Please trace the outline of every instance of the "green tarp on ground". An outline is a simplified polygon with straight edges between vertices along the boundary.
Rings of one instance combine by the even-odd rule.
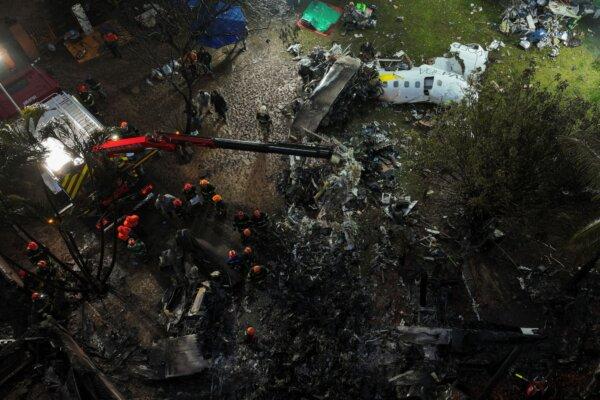
[[[313,1],[308,5],[303,14],[301,19],[313,27],[320,32],[325,32],[334,24],[338,21],[341,16],[341,13],[322,2],[318,1]]]

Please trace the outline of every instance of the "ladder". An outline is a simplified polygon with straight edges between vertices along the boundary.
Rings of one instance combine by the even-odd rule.
[[[57,93],[44,102],[50,109],[55,109],[68,118],[69,121],[77,131],[85,139],[91,134],[96,131],[103,130],[104,126],[73,96],[66,93]]]

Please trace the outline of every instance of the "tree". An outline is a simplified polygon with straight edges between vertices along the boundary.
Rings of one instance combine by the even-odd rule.
[[[44,157],[46,151],[33,136],[34,126],[32,119],[40,116],[40,111],[35,108],[31,108],[24,111],[24,117],[12,124],[7,123],[0,125],[0,190],[7,192],[14,187],[15,183],[22,181],[23,177],[14,172],[22,171],[26,168],[38,165]]]
[[[42,166],[46,151],[39,139],[51,134],[65,143],[71,143],[71,151],[86,155],[89,144],[82,143],[76,137],[74,131],[58,121],[47,126],[45,133],[36,128],[39,117],[44,113],[42,109],[32,108],[24,112],[22,118],[11,124],[5,124],[0,131],[0,139],[5,156],[5,162],[0,165],[0,203],[0,220],[2,224],[12,230],[14,234],[26,241],[35,241],[42,247],[48,256],[65,274],[65,282],[47,282],[48,284],[64,291],[101,294],[108,290],[107,282],[116,261],[117,239],[113,234],[112,253],[106,269],[105,253],[106,243],[103,230],[100,230],[100,242],[98,254],[83,254],[72,233],[66,227],[62,218],[52,203],[51,194],[41,178]],[[32,217],[46,224],[49,208],[51,212],[53,225],[60,236],[69,255],[69,259],[66,261],[57,256],[25,227],[23,222],[24,218]],[[9,190],[17,185],[14,178],[24,176],[23,169],[33,167],[35,172],[30,175],[46,197],[46,203],[25,200]],[[1,249],[0,255],[16,269],[26,269]],[[31,192],[28,197],[34,197]]]
[[[180,65],[177,73],[168,73],[164,74],[172,87],[181,97],[185,104],[185,113],[186,119],[184,133],[191,133],[194,129],[194,119],[196,115],[195,96],[200,82],[203,76],[202,72],[197,66],[190,62],[191,53],[198,48],[198,40],[203,36],[211,34],[211,28],[218,17],[236,6],[241,6],[243,0],[198,0],[194,6],[190,7],[187,1],[159,0],[150,3],[156,14],[155,18],[156,24],[154,28],[143,30],[136,36],[143,50],[140,55],[148,60],[153,69],[167,64],[174,70]],[[136,20],[141,10],[129,6],[126,10],[132,20]],[[166,46],[157,46],[157,39]]]
[[[561,142],[566,154],[576,167],[577,174],[580,178],[587,189],[594,194],[594,200],[600,200],[600,141],[597,136],[597,131],[584,134],[582,137],[562,137]],[[575,274],[569,282],[565,285],[565,289],[571,291],[575,291],[578,285],[589,273],[596,265],[600,257],[600,217],[589,223],[577,232],[576,232],[571,240],[571,245],[584,255],[591,254],[589,259]]]
[[[477,100],[472,98],[452,106],[437,119],[432,130],[425,136],[415,135],[407,155],[406,169],[412,174],[416,174],[437,190],[449,206],[463,211],[463,221],[472,231],[474,237],[479,236],[481,228],[491,219],[507,216],[525,216],[545,211],[557,201],[557,195],[565,189],[576,189],[581,183],[573,179],[572,166],[561,151],[559,138],[563,136],[572,137],[598,128],[599,110],[581,98],[568,95],[566,91],[567,85],[557,77],[554,87],[546,88],[532,81],[532,67],[520,75],[502,82],[503,89],[493,82],[484,83]]]

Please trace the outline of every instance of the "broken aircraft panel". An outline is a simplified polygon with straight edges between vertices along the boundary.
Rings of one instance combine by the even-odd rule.
[[[336,61],[323,77],[318,85],[296,115],[291,128],[296,132],[315,132],[325,117],[340,94],[357,73],[361,65],[361,60],[348,56],[343,56]]]

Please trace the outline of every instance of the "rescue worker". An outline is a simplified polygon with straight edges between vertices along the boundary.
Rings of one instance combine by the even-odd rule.
[[[92,91],[92,92],[96,94],[100,97],[106,100],[107,96],[107,95],[103,88],[103,87],[100,82],[95,79],[90,75],[88,75],[85,81],[85,85],[86,83]]]
[[[86,108],[94,114],[97,114],[97,109],[95,105],[95,99],[88,86],[83,83],[81,83],[76,87],[77,95],[82,104]]]
[[[375,48],[371,42],[367,41],[368,42],[363,43],[360,48],[360,59],[365,62],[369,61],[375,58],[376,52]]]
[[[245,333],[245,338],[246,342],[251,343],[255,342],[256,340],[256,330],[254,327],[250,326],[246,328]]]
[[[247,246],[250,242],[252,238],[252,232],[250,228],[245,228],[241,233],[241,240],[244,245]]]
[[[227,264],[231,267],[238,271],[242,270],[243,262],[242,258],[238,255],[236,251],[232,249],[228,253],[228,255]]]
[[[172,219],[176,216],[175,212],[175,208],[173,202],[176,198],[169,194],[162,194],[157,197],[155,204],[155,207],[160,211],[164,218],[168,219]]]
[[[127,244],[127,249],[132,256],[132,264],[135,266],[139,265],[139,263],[145,260],[147,256],[147,249],[145,243],[139,239],[129,238]]]
[[[244,212],[241,210],[239,210],[235,213],[234,218],[234,226],[239,233],[250,226],[250,219],[248,215]]]
[[[303,59],[299,62],[298,73],[302,79],[304,85],[306,85],[314,79],[314,72],[311,67],[311,63],[309,59]]]
[[[30,262],[34,265],[36,264],[39,259],[45,258],[45,251],[39,246],[37,242],[33,241],[31,241],[27,243],[26,250],[26,254]]]
[[[266,214],[259,209],[258,208],[253,211],[252,216],[252,226],[256,229],[261,229],[265,228],[268,224],[268,218]]]
[[[258,110],[256,116],[259,126],[263,136],[263,140],[267,141],[269,136],[272,131],[273,123],[270,115],[269,114],[265,105],[261,105]]]
[[[204,117],[206,115],[211,113],[210,109],[211,99],[210,93],[209,93],[205,91],[200,91],[196,97],[196,102],[198,109],[198,113],[200,117]]]
[[[254,252],[252,248],[253,247],[247,246],[243,248],[243,253],[242,257],[243,263],[246,269],[250,269],[253,263],[254,259]]]
[[[45,314],[50,313],[52,305],[49,298],[45,293],[35,291],[31,293],[32,307],[32,313],[31,317],[33,321],[31,322],[40,322],[45,316]]]
[[[22,269],[21,268],[18,272],[18,276],[22,281],[24,285],[24,288],[28,289],[32,289],[34,287],[35,281],[31,274],[29,274],[26,270]]]
[[[42,259],[37,262],[37,267],[36,274],[41,278],[45,280],[46,279],[53,277],[54,273],[54,270],[51,265],[47,260]]]
[[[202,66],[203,70],[204,73],[208,74],[213,75],[212,68],[211,63],[212,65],[212,57],[211,55],[205,48],[201,47],[199,53],[199,60]]]
[[[267,273],[266,269],[262,266],[260,265],[255,265],[251,267],[248,273],[247,279],[255,283],[261,282],[265,277]]]
[[[175,198],[172,202],[174,208],[174,212],[177,217],[182,218],[185,216],[185,209],[184,209],[182,200],[178,198]]]
[[[226,115],[228,108],[227,103],[222,95],[218,91],[214,90],[211,93],[211,101],[216,113],[217,113],[224,124],[227,124]]]
[[[126,138],[130,137],[139,136],[140,134],[138,129],[127,121],[121,121],[120,126],[119,124],[120,133],[122,138]]]
[[[183,185],[183,190],[182,192],[183,196],[187,202],[191,201],[193,198],[197,196],[196,189],[194,185],[188,182]]]
[[[118,36],[115,32],[109,31],[103,35],[103,39],[106,46],[111,52],[115,58],[122,58],[122,56],[119,49],[118,44],[119,37]]]
[[[210,201],[215,194],[215,187],[206,179],[202,179],[199,181],[200,191],[200,192],[202,196],[206,202]]]
[[[226,214],[226,207],[222,198],[219,194],[215,194],[211,199],[215,208],[216,215],[221,218],[225,216]]]
[[[198,75],[198,55],[196,51],[197,50],[191,50],[183,57],[184,65],[190,72],[194,77]]]

